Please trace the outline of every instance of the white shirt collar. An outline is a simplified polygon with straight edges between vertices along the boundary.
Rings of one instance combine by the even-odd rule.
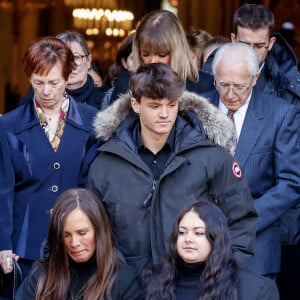
[[[241,106],[234,114],[234,119],[236,130],[237,135],[237,139],[239,139],[242,127],[246,114],[249,104],[252,95],[252,91],[251,91],[244,105]],[[227,107],[223,103],[221,98],[219,98],[219,106],[218,106],[220,111],[227,115],[228,111]]]
[[[265,64],[265,60],[260,67],[259,70],[259,72],[261,72]]]

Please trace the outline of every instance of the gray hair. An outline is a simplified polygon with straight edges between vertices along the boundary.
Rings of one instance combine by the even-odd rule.
[[[77,42],[82,48],[83,52],[84,50],[85,55],[89,55],[91,54],[86,40],[83,35],[77,32],[66,31],[57,35],[56,37],[63,41],[67,43]]]
[[[213,74],[215,77],[217,67],[223,59],[229,60],[233,62],[243,61],[247,62],[249,74],[253,77],[259,72],[259,57],[256,51],[250,46],[246,44],[237,42],[227,43],[220,47],[217,51],[215,55],[213,60],[212,67]]]

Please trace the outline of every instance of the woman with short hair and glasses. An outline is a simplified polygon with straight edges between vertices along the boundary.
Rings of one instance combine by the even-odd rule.
[[[76,32],[67,31],[57,35],[57,39],[58,38],[67,43],[73,53],[74,57],[75,66],[70,75],[67,84],[66,89],[67,93],[73,97],[77,101],[84,103],[89,104],[99,109],[101,108],[101,104],[106,88],[98,87],[96,86],[92,77],[89,73],[90,68],[91,70],[92,56],[86,40],[81,34]]]

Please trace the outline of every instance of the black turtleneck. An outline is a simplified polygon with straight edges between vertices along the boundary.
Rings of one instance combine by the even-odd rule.
[[[91,259],[86,262],[81,263],[77,263],[75,262],[71,259],[69,259],[69,263],[71,279],[71,284],[70,289],[68,293],[67,299],[72,299],[71,294],[71,293],[76,296],[85,284],[91,277],[96,271],[96,259],[97,258],[93,257]],[[79,298],[82,299],[84,298]]]
[[[75,99],[76,101],[94,106],[98,109],[102,108],[101,107],[102,100],[104,96],[104,92],[106,89],[100,87],[96,87],[92,78],[89,74],[85,83],[82,87],[75,89],[70,89],[66,88],[67,93]]]
[[[177,266],[178,274],[178,279],[176,285],[176,300],[187,300],[185,299],[194,300],[199,300],[200,282],[200,277],[205,267],[205,262],[195,263],[187,263],[179,259]]]

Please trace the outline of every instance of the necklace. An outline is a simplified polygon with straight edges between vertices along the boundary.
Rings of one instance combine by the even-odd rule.
[[[51,121],[58,116],[59,116],[60,112],[59,110],[58,112],[52,113],[48,113],[44,112],[44,114],[48,121]]]

